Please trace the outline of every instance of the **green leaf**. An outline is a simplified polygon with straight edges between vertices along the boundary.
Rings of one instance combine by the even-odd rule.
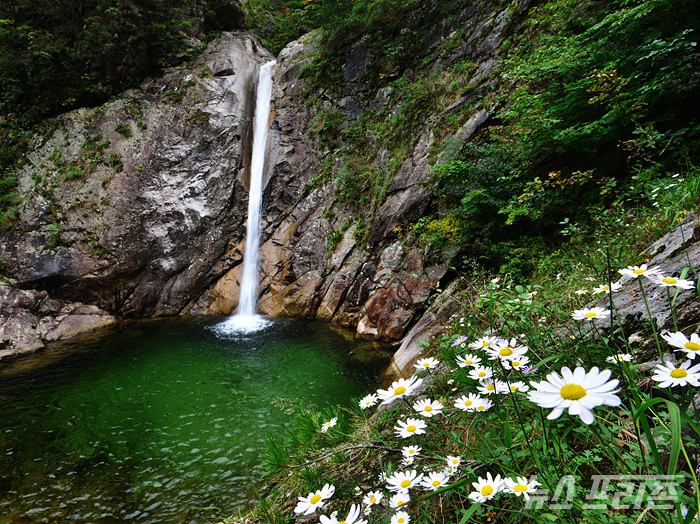
[[[665,400],[670,416],[671,445],[668,474],[670,476],[675,475],[681,446],[681,419],[680,410],[677,404],[667,400]]]
[[[474,513],[479,506],[479,504],[473,504],[466,510],[462,510],[463,516],[459,523],[460,524],[465,524],[473,513]]]

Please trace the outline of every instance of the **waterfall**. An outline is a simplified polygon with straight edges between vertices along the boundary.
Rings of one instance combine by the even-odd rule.
[[[240,286],[240,296],[237,315],[250,317],[256,314],[258,287],[258,266],[260,235],[260,220],[262,193],[262,183],[267,133],[268,133],[272,86],[272,72],[275,62],[271,61],[262,66],[260,70],[256,101],[252,155],[250,171],[250,186],[246,235],[246,242],[243,266],[243,274]]]
[[[247,223],[246,228],[246,240],[238,308],[236,315],[217,327],[217,331],[226,333],[255,331],[267,324],[266,320],[257,315],[258,281],[258,268],[260,237],[260,223],[262,192],[262,184],[267,136],[269,127],[269,121],[272,87],[272,73],[276,62],[272,61],[265,64],[260,68],[256,98],[256,103],[253,127],[253,139],[252,156],[250,170],[250,182]]]

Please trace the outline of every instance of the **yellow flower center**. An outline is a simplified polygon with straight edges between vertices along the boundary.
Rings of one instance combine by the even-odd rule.
[[[666,277],[662,279],[662,283],[663,282],[667,284],[675,284],[678,282],[677,279],[669,277]]]
[[[685,378],[688,374],[686,370],[685,369],[677,368],[679,369],[675,369],[670,373],[671,377],[679,379],[681,378]]]
[[[477,375],[480,377],[482,377],[486,376],[486,373],[485,372],[481,372]]]
[[[347,524],[346,521],[342,521],[337,524]]]
[[[592,312],[585,313],[584,317],[592,318],[597,316],[597,314],[598,313],[590,311]]]
[[[411,425],[406,428],[408,432],[415,432],[417,428],[413,425]]]
[[[401,484],[400,484],[402,488],[407,488],[411,486],[412,482],[409,480],[406,480],[402,481]]]
[[[489,391],[493,391],[495,389],[495,385],[494,384],[490,384],[486,386],[486,389]]]
[[[473,361],[471,360],[465,360],[465,362],[468,366],[469,365],[473,364]]]
[[[643,269],[635,269],[634,271],[633,269],[633,273],[637,275],[643,274],[646,271]]]
[[[308,499],[311,504],[315,504],[321,500],[321,495],[317,494]]]
[[[464,402],[465,406],[473,405],[472,404],[473,402],[471,400],[467,400]]]
[[[692,342],[688,342],[684,344],[684,346],[685,348],[690,350],[693,351],[700,351],[700,344]]]
[[[401,517],[396,521],[400,524],[403,524],[405,521],[406,520],[402,517]]]
[[[406,388],[402,386],[401,386],[397,388],[396,388],[394,392],[395,395],[399,395],[404,393],[406,392]]]
[[[487,347],[489,346],[489,342],[482,342],[482,347]]]
[[[513,392],[517,391],[518,389],[518,387],[516,386],[510,386],[510,391]]]
[[[458,460],[454,459],[452,461],[453,464],[457,465],[459,462]]]
[[[416,451],[412,449],[407,453],[412,454],[416,453],[414,452]]]
[[[502,349],[501,349],[499,353],[502,356],[509,356],[513,354],[513,352],[511,348],[510,347],[506,347]]]
[[[560,391],[562,398],[570,400],[578,400],[585,397],[586,393],[585,389],[579,385],[573,384],[569,384],[562,387]]]
[[[375,503],[377,501],[376,497],[372,497],[370,500],[370,502]]]
[[[432,482],[432,486],[436,487],[440,485],[440,481],[436,480]]]
[[[527,491],[527,485],[517,484],[514,487],[514,491],[519,492],[523,492]]]
[[[400,499],[397,503],[397,507],[400,506],[404,505],[405,502],[401,500]]]
[[[605,291],[609,290],[609,286],[604,286],[601,288],[604,292]]]
[[[430,412],[433,410],[432,406],[429,405],[424,408],[425,411]]]
[[[480,411],[485,409],[485,406],[481,405],[483,406],[478,406],[476,409]]]
[[[482,496],[488,496],[492,494],[493,492],[493,487],[489,485],[482,487],[481,492]]]

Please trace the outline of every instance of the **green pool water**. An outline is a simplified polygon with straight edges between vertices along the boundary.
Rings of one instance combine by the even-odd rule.
[[[346,404],[373,388],[376,374],[382,368],[358,364],[353,355],[363,350],[322,324],[300,321],[276,321],[256,334],[221,336],[211,329],[221,318],[138,322],[62,352],[62,358],[38,369],[0,373],[0,522],[71,522],[118,523],[204,522],[213,512],[199,508],[217,505],[225,515],[252,497],[252,487],[262,475],[261,454],[269,435],[283,429],[289,420],[281,405],[288,401],[326,407]]]

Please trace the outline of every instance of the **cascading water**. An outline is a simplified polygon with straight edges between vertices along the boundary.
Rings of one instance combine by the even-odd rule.
[[[238,308],[236,314],[215,329],[221,333],[235,333],[256,331],[266,325],[267,321],[257,314],[258,274],[258,266],[260,235],[260,222],[262,191],[262,184],[267,134],[268,134],[272,87],[272,73],[276,62],[272,61],[263,65],[260,69],[257,91],[254,124],[252,155],[250,171],[250,182],[245,251],[243,265],[243,273],[240,285],[240,295]]]

